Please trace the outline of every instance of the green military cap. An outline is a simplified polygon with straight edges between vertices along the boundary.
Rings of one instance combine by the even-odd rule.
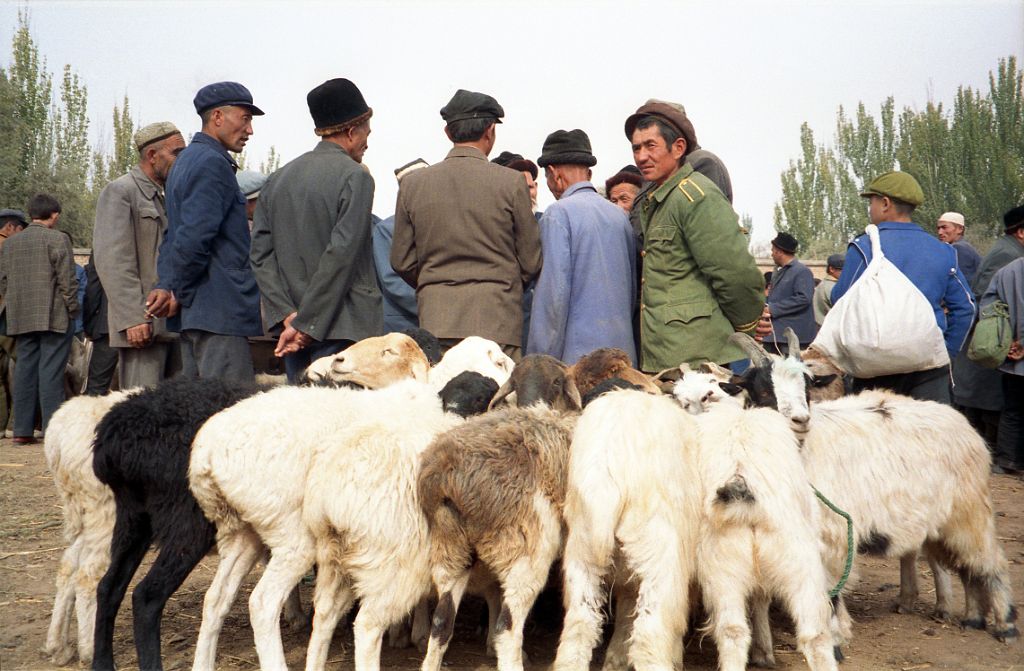
[[[472,119],[489,119],[501,124],[501,119],[504,115],[503,109],[494,98],[486,94],[459,89],[448,103],[439,111],[446,123]]]
[[[907,173],[896,171],[890,171],[877,177],[868,184],[860,195],[864,197],[877,196],[885,196],[915,206],[920,206],[924,200],[923,190],[915,178]]]
[[[146,146],[180,133],[179,129],[172,123],[164,121],[150,124],[138,130],[133,136],[133,141],[138,151],[142,151]]]

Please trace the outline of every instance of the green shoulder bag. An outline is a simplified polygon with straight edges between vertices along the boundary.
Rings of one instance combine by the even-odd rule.
[[[1008,305],[999,299],[981,308],[979,320],[974,330],[973,336],[969,344],[967,354],[968,358],[981,366],[993,369],[997,368],[1006,360],[1013,338]]]

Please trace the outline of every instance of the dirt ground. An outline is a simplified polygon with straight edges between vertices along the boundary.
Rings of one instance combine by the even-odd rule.
[[[52,605],[55,571],[63,546],[60,508],[40,445],[15,448],[9,439],[0,441],[0,671],[54,668],[41,654]],[[844,671],[902,670],[1024,671],[1024,640],[1005,645],[984,633],[935,622],[929,616],[935,599],[927,563],[920,563],[922,597],[913,614],[897,615],[890,610],[898,591],[898,561],[862,558],[861,579],[847,602],[855,624],[853,641],[845,650]],[[202,597],[216,569],[216,556],[207,557],[168,604],[163,621],[163,652],[165,669],[190,669],[201,613]],[[992,478],[999,536],[1010,563],[1011,577],[1018,604],[1024,599],[1024,481],[1001,474]],[[468,600],[460,611],[455,637],[445,659],[445,667],[454,671],[475,671],[495,668],[487,658],[477,629],[483,605]],[[239,598],[227,620],[218,648],[218,668],[244,671],[258,667],[246,606],[247,598]],[[527,669],[545,669],[553,659],[558,637],[557,615],[535,612],[535,620],[527,624],[526,646],[531,662]],[[776,667],[781,670],[806,668],[783,616],[775,616]],[[115,641],[116,660],[120,669],[136,669],[131,631],[130,598],[126,598],[119,616]],[[717,668],[713,641],[689,638],[686,650],[686,669],[707,670]],[[328,669],[352,669],[352,638],[350,626],[340,624],[329,658]],[[418,669],[422,656],[413,648],[397,650],[384,647],[382,669]],[[290,667],[302,668],[307,634],[283,629]],[[956,606],[962,608],[962,592],[956,584]],[[598,668],[602,652],[596,651],[593,668]],[[246,584],[246,595],[256,580],[251,575]],[[303,592],[304,603],[312,593],[308,586]]]

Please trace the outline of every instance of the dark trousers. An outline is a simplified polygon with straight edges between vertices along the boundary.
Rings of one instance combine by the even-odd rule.
[[[951,405],[950,386],[950,368],[948,364],[939,368],[902,374],[882,376],[873,378],[856,378],[853,382],[853,394],[869,389],[885,389],[920,400],[928,400]]]
[[[118,362],[118,350],[109,346],[109,336],[103,335],[92,340],[93,346],[89,364],[85,394],[92,396],[104,395],[108,393]]]
[[[1002,387],[1004,395],[1005,405],[1000,417],[996,446],[993,460],[998,465],[1018,470],[1024,470],[1024,376],[1002,373]]]
[[[227,381],[245,382],[254,383],[255,375],[250,346],[246,337],[225,335],[198,330],[186,330],[181,333],[182,374],[205,378],[217,378]]]
[[[14,427],[13,432],[15,437],[32,437],[34,428],[36,404],[38,400],[42,415],[41,425],[44,432],[51,416],[65,400],[64,373],[68,360],[73,330],[72,323],[66,333],[43,331],[15,335],[17,363],[15,369],[13,396]]]
[[[301,375],[312,362],[320,358],[335,354],[345,349],[355,342],[350,340],[327,340],[320,342],[316,342],[294,353],[284,356],[284,362],[286,375],[289,384],[299,384]]]

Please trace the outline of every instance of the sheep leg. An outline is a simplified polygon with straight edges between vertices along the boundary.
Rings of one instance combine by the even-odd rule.
[[[314,612],[312,632],[307,649],[306,664],[306,671],[318,671],[325,668],[333,635],[339,620],[352,607],[354,596],[348,578],[341,570],[340,566],[325,555],[319,555],[318,560],[318,571],[314,594]]]
[[[912,613],[919,593],[917,570],[918,551],[914,551],[900,556],[900,592],[897,601],[894,605],[893,610],[898,613]]]
[[[705,605],[709,615],[711,633],[718,649],[719,669],[723,671],[745,671],[751,640],[751,633],[747,618],[747,593],[755,584],[753,558],[750,554],[749,532],[732,531],[704,539],[698,551],[698,565],[702,567],[700,583]]]
[[[312,539],[304,534],[295,548],[279,548],[273,551],[263,575],[252,592],[249,601],[250,622],[253,629],[258,658],[262,669],[287,669],[280,629],[280,620],[283,606],[290,592],[314,564],[315,552]]]
[[[444,654],[452,637],[457,610],[468,584],[470,573],[466,570],[454,577],[449,577],[442,567],[435,567],[434,583],[440,598],[433,614],[431,630],[425,657],[420,671],[436,671],[440,669]]]
[[[296,585],[290,593],[283,607],[283,618],[290,628],[300,631],[306,630],[310,627],[311,621],[310,614],[305,611],[302,606],[300,590],[300,584]]]
[[[933,617],[940,622],[953,623],[952,608],[952,575],[928,552],[927,559],[932,572],[935,585],[936,603]]]
[[[94,632],[94,654],[92,668],[96,671],[114,670],[113,647],[114,624],[117,612],[130,582],[152,541],[152,530],[149,518],[137,502],[119,499],[117,503],[117,516],[112,543],[110,566],[97,587],[97,611]]]
[[[795,625],[798,648],[803,654],[811,671],[838,671],[837,662],[834,650],[834,642],[830,626],[830,608],[827,595],[820,587],[825,580],[808,580],[805,572],[791,571],[775,571],[781,578],[780,591],[783,595]],[[820,561],[819,557],[813,552],[795,560],[787,557],[787,565],[809,566],[808,561]],[[789,551],[800,552],[799,545],[792,544]]]
[[[76,595],[75,603],[78,628],[78,658],[84,664],[90,664],[93,657],[94,631],[97,606],[96,597],[98,584],[110,564],[110,541],[112,532],[113,520],[96,525],[87,523],[83,535],[83,544],[75,583]]]
[[[430,620],[429,597],[425,595],[418,602],[413,611],[411,637],[413,643],[419,651],[425,653],[430,631]]]
[[[133,621],[134,637],[140,668],[145,670],[154,669],[159,671],[162,667],[160,635],[163,610],[169,599],[211,548],[212,538],[207,543],[197,542],[192,537],[188,542],[169,542],[162,547],[147,575],[142,579],[133,592]]]
[[[486,653],[489,658],[496,658],[497,654],[495,644],[497,625],[500,611],[502,607],[502,599],[501,586],[497,580],[493,580],[483,589],[483,596],[486,602],[488,617],[488,628],[486,634]]]
[[[193,671],[215,671],[216,650],[219,636],[225,618],[235,600],[242,580],[247,576],[264,552],[262,542],[252,532],[241,532],[221,539],[218,544],[219,563],[214,577],[204,597],[202,622],[199,631],[193,665]]]
[[[775,664],[772,633],[771,633],[769,613],[771,598],[762,590],[755,590],[750,600],[750,608],[752,628],[752,640],[749,658],[749,663],[753,666],[761,668],[774,668]]]
[[[628,667],[628,641],[632,628],[633,615],[636,607],[636,591],[634,586],[626,583],[613,590],[614,600],[614,613],[615,617],[613,633],[606,648],[602,671],[626,671]]]
[[[683,544],[676,531],[671,525],[652,520],[644,530],[645,537],[636,543],[623,544],[623,553],[640,578],[637,605],[637,615],[634,622],[629,654],[630,660],[636,671],[667,671],[673,668],[672,660],[676,649],[676,640],[684,634],[688,617],[688,587],[691,576],[690,559],[679,555]]]
[[[50,657],[54,664],[61,666],[68,664],[75,657],[75,649],[70,639],[71,616],[75,606],[75,585],[83,540],[80,535],[63,553],[57,572],[54,606],[43,652]]]

